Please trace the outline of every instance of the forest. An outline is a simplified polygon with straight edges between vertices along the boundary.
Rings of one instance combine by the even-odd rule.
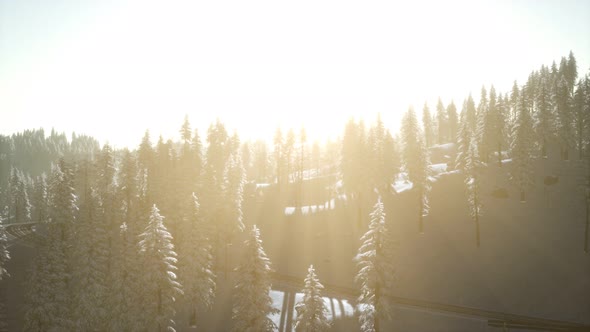
[[[220,330],[245,331],[380,331],[401,330],[394,296],[404,294],[399,285],[410,253],[405,249],[415,236],[427,237],[443,228],[433,224],[442,202],[454,202],[445,208],[461,207],[465,236],[460,239],[467,255],[495,251],[495,239],[486,229],[491,217],[508,201],[516,224],[521,213],[547,205],[554,188],[565,201],[576,199],[576,205],[550,205],[561,217],[556,222],[570,218],[578,225],[566,222],[554,227],[574,236],[563,239],[576,250],[576,289],[590,290],[589,240],[590,176],[590,73],[579,73],[573,52],[559,61],[532,71],[525,82],[514,82],[511,91],[496,91],[495,86],[482,87],[478,96],[469,95],[462,101],[442,101],[405,112],[398,132],[392,132],[378,114],[367,112],[372,122],[350,118],[339,138],[324,142],[308,141],[305,128],[277,128],[272,142],[241,140],[238,132],[230,132],[220,120],[209,125],[206,134],[192,128],[189,113],[179,124],[180,141],[158,136],[147,130],[136,148],[116,149],[89,136],[33,129],[0,138],[0,289],[14,273],[23,276],[17,302],[2,304],[2,328],[29,331],[197,331]],[[560,303],[548,304],[546,314],[520,302],[500,309],[531,316],[572,322],[581,330],[590,326],[590,304],[586,293],[573,303],[577,311],[571,316],[550,314]],[[353,295],[354,314],[345,322],[336,322],[324,297],[330,285],[346,287]],[[274,303],[271,290],[289,277],[297,278],[298,297],[291,314],[283,314]],[[13,250],[25,250],[22,272],[10,271]],[[9,225],[32,226],[24,239],[9,231]],[[457,191],[435,193],[437,187],[456,179]],[[556,261],[565,260],[571,247],[556,247]],[[544,269],[523,274],[530,280],[544,273]],[[411,281],[417,288],[429,276],[423,275]],[[338,252],[329,258],[318,258],[332,248]],[[464,306],[481,307],[477,301],[464,300]],[[507,318],[495,327],[507,329],[511,322]],[[462,305],[441,295],[440,302]],[[304,237],[305,227],[316,229]]]

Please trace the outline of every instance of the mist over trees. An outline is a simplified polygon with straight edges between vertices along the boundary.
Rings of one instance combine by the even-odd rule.
[[[339,139],[323,143],[311,141],[305,129],[277,128],[272,141],[242,141],[237,133],[230,133],[219,119],[210,125],[205,134],[193,129],[187,115],[179,125],[179,141],[155,136],[147,130],[136,148],[115,149],[88,136],[75,134],[69,138],[63,133],[29,130],[8,136],[0,135],[0,254],[0,281],[11,272],[4,269],[9,257],[6,225],[36,223],[40,232],[28,275],[24,325],[25,331],[134,330],[164,331],[186,326],[199,326],[199,321],[214,306],[220,283],[236,275],[232,314],[234,331],[261,331],[277,329],[268,314],[276,313],[269,295],[272,281],[270,260],[263,249],[261,230],[245,222],[245,201],[263,198],[261,187],[272,188],[266,199],[276,200],[279,209],[291,207],[304,216],[312,199],[329,202],[341,196],[355,209],[356,235],[362,235],[357,256],[360,324],[363,331],[380,331],[380,321],[392,319],[389,297],[395,290],[395,242],[388,223],[396,217],[385,215],[384,201],[375,198],[398,194],[396,187],[408,186],[415,218],[395,222],[417,223],[416,233],[428,232],[433,166],[430,160],[434,150],[453,146],[457,158],[445,162],[446,171],[461,173],[465,187],[465,202],[475,227],[474,249],[485,245],[486,233],[479,228],[488,207],[482,205],[481,185],[487,170],[506,171],[519,195],[515,200],[526,203],[531,189],[541,185],[534,180],[537,162],[579,163],[588,169],[586,187],[590,188],[590,81],[587,73],[579,77],[575,56],[571,53],[559,62],[533,71],[524,84],[514,83],[511,91],[497,91],[494,86],[481,88],[477,102],[470,93],[463,101],[438,101],[432,109],[425,103],[419,116],[411,106],[402,118],[399,134],[391,131],[378,114],[371,121],[349,118]],[[329,326],[320,292],[323,287],[311,265],[305,280],[304,299],[297,307],[297,330],[324,330]],[[228,257],[232,245],[244,249],[238,264]],[[306,190],[307,182],[318,182],[321,191]],[[586,229],[586,251],[588,246],[588,225]]]

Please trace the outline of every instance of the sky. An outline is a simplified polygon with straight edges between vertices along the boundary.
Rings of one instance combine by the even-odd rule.
[[[582,75],[590,72],[590,1],[317,1],[168,1],[0,0],[0,135],[36,128],[88,134],[118,147],[137,147],[147,128],[152,136],[176,139],[185,114],[203,138],[209,124],[219,118],[230,132],[236,130],[242,139],[271,139],[277,127],[298,129],[304,126],[311,140],[335,138],[342,133],[346,121],[351,117],[370,123],[380,114],[389,129],[397,131],[401,117],[411,104],[420,113],[426,101],[432,111],[439,96],[445,105],[453,99],[458,106],[471,92],[477,100],[482,86],[494,85],[499,92],[508,92],[514,80],[524,83],[530,72],[573,51],[578,63],[578,72]]]

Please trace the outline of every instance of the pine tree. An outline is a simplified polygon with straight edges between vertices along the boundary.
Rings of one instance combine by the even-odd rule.
[[[9,182],[9,221],[16,223],[30,222],[31,218],[31,206],[26,188],[25,175],[19,170],[13,167],[11,169],[11,174]]]
[[[297,318],[296,316],[294,327],[296,332],[318,332],[327,331],[331,325],[327,317],[328,309],[321,295],[321,292],[324,287],[319,280],[312,265],[310,265],[307,276],[305,279],[305,286],[302,292],[304,294],[302,300],[296,304],[295,309],[297,313]]]
[[[395,275],[394,259],[395,243],[386,224],[386,217],[383,204],[379,198],[370,215],[369,229],[361,238],[362,243],[355,259],[359,268],[355,281],[361,286],[360,293],[358,300],[359,304],[361,331],[366,332],[380,332],[381,320],[391,318],[391,296]]]
[[[464,171],[466,167],[469,147],[471,143],[472,136],[473,136],[471,128],[467,119],[467,103],[466,100],[463,104],[463,108],[461,112],[461,118],[459,131],[457,137],[457,153],[455,163],[455,169]]]
[[[438,144],[442,144],[446,142],[450,133],[450,118],[448,112],[444,107],[439,96],[437,104],[437,111],[436,115],[438,126],[437,139],[438,137]]]
[[[426,103],[424,105],[422,117],[423,126],[424,134],[424,140],[426,147],[430,147],[433,143],[434,130],[431,115],[428,107]]]
[[[424,145],[413,108],[410,108],[402,120],[402,135],[404,143],[404,152],[403,150],[405,168],[409,178],[418,194],[419,204],[419,231],[423,233],[423,217],[427,215],[429,210],[428,201],[428,192],[430,191],[429,174],[429,160],[428,151]]]
[[[481,206],[480,189],[480,181],[477,173],[478,153],[475,138],[471,134],[467,155],[465,161],[465,183],[467,191],[467,198],[471,218],[472,218],[475,223],[476,229],[476,246],[480,248],[480,226],[479,221],[480,221],[482,205]]]
[[[496,144],[499,140],[496,136],[501,130],[495,129],[501,125],[497,122],[499,121],[497,104],[495,88],[491,86],[489,96],[489,101],[487,101],[487,106],[480,119],[484,122],[481,123],[481,133],[479,151],[478,153],[482,161],[487,163],[490,155],[494,149]],[[483,97],[483,91],[482,93],[482,99]]]
[[[174,318],[175,314],[174,303],[178,295],[182,294],[181,285],[177,282],[176,273],[177,256],[172,243],[173,239],[164,224],[164,217],[160,215],[158,208],[153,204],[148,225],[145,230],[139,237],[139,242],[141,257],[143,264],[142,281],[143,308],[141,318],[137,316],[141,329],[160,331],[174,331]]]
[[[498,97],[496,105],[494,114],[493,139],[492,145],[494,145],[499,167],[502,167],[502,154],[503,150],[507,149],[507,143],[506,134],[508,131],[506,127],[506,101],[501,93]]]
[[[542,75],[538,84],[535,106],[536,106],[534,129],[539,140],[541,148],[541,155],[543,158],[547,158],[547,144],[554,138],[555,124],[555,120],[551,95],[551,91],[548,80],[549,79],[546,75]]]
[[[511,146],[511,151],[514,169],[513,167],[512,177],[521,193],[521,202],[526,202],[525,190],[533,184],[532,151],[533,142],[532,135],[532,121],[527,101],[527,97],[524,91],[520,94],[519,102],[517,106],[518,114],[513,131],[513,140]]]
[[[52,323],[52,310],[51,305],[53,301],[51,297],[53,293],[49,270],[48,254],[47,250],[49,246],[46,238],[38,244],[37,254],[34,258],[27,275],[24,311],[24,322],[23,331],[49,331]]]
[[[283,149],[283,140],[281,128],[277,128],[274,137],[274,157],[276,165],[276,173],[277,185],[280,189],[283,182],[283,178],[284,178],[283,174],[285,171],[285,165],[283,164],[284,160],[283,155],[284,154]]]
[[[73,277],[75,282],[73,286],[74,302],[74,318],[77,330],[105,330],[108,316],[107,304],[109,249],[109,243],[108,230],[103,219],[102,202],[96,190],[88,188],[89,193],[85,195],[86,199],[81,205],[76,225],[76,235],[74,245],[74,266]]]
[[[2,216],[0,213],[0,282],[5,276],[9,276],[9,275],[6,269],[6,264],[10,259],[10,255],[8,249],[7,237],[5,228],[4,227],[4,221]]]
[[[272,300],[269,294],[271,287],[270,273],[271,273],[270,261],[267,257],[263,249],[258,228],[253,226],[244,244],[245,246],[241,262],[236,269],[238,279],[234,288],[234,299],[232,311],[233,331],[255,332],[272,331],[277,328],[268,315],[280,312],[272,307]]]
[[[574,133],[571,106],[572,103],[568,84],[564,75],[561,75],[557,82],[555,89],[555,103],[557,119],[557,131],[561,146],[562,160],[569,160],[569,151],[574,145]]]
[[[45,173],[43,173],[35,179],[33,197],[32,196],[33,207],[32,220],[38,222],[46,222],[48,217],[48,191],[47,186],[46,177]]]
[[[577,69],[577,64],[576,60],[572,51],[570,49],[570,52],[567,59],[565,69],[563,73],[565,77],[568,84],[570,90],[570,94],[573,94],[576,80],[578,76]]]
[[[448,124],[450,140],[451,142],[455,142],[457,141],[458,129],[458,117],[456,107],[453,101],[451,101],[451,102],[447,107],[447,112]]]
[[[485,161],[486,157],[485,153],[481,153],[488,148],[483,145],[484,136],[486,129],[486,123],[489,127],[489,107],[488,103],[487,90],[482,86],[480,98],[478,106],[476,110],[476,125],[474,133],[477,144],[481,158]]]
[[[283,165],[285,165],[285,174],[287,183],[290,183],[293,170],[293,165],[294,157],[293,155],[295,151],[295,133],[291,127],[287,133],[282,149],[283,153]]]
[[[590,120],[589,113],[586,102],[587,98],[586,93],[587,93],[588,77],[578,82],[574,95],[573,119],[575,138],[576,144],[578,151],[579,160],[583,160],[584,154],[584,149],[590,133],[588,132]]]
[[[72,253],[70,249],[74,232],[74,222],[77,211],[76,196],[74,192],[72,171],[62,158],[54,168],[51,175],[50,188],[50,203],[49,218],[47,226],[47,239],[43,241],[40,249],[35,260],[35,268],[29,280],[30,291],[27,296],[27,309],[25,315],[25,330],[64,331],[74,330],[75,326],[72,320],[71,296],[72,280],[72,269],[71,265]]]
[[[210,232],[203,220],[200,211],[200,206],[196,195],[193,192],[192,196],[191,213],[181,233],[182,235],[179,247],[179,279],[183,285],[186,303],[190,311],[189,320],[189,325],[194,326],[197,320],[197,312],[201,309],[208,309],[212,307],[216,285],[215,280],[215,276],[212,270],[213,265],[212,248],[210,241]]]

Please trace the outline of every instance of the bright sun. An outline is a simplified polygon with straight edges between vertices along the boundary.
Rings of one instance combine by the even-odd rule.
[[[136,146],[145,130],[150,128],[153,136],[176,137],[184,115],[188,114],[193,126],[203,131],[218,118],[246,139],[271,139],[277,127],[298,129],[305,126],[311,141],[338,137],[349,117],[362,118],[369,123],[380,113],[387,127],[395,131],[402,113],[411,105],[419,112],[426,101],[432,110],[439,95],[446,105],[453,99],[458,106],[471,92],[477,100],[481,85],[495,84],[498,90],[507,91],[515,78],[524,79],[531,69],[555,59],[570,50],[547,46],[542,38],[529,38],[532,33],[522,22],[524,13],[517,7],[502,3],[440,2],[402,5],[388,2],[357,3],[336,1],[289,4],[262,1],[225,5],[218,3],[189,2],[163,6],[157,3],[114,3],[98,5],[84,13],[70,13],[74,19],[63,21],[55,12],[46,14],[60,27],[47,41],[39,41],[28,55],[8,68],[0,81],[1,109],[10,110],[8,131],[23,130],[23,125],[84,132],[117,145]],[[16,33],[14,38],[23,40],[27,38]]]

